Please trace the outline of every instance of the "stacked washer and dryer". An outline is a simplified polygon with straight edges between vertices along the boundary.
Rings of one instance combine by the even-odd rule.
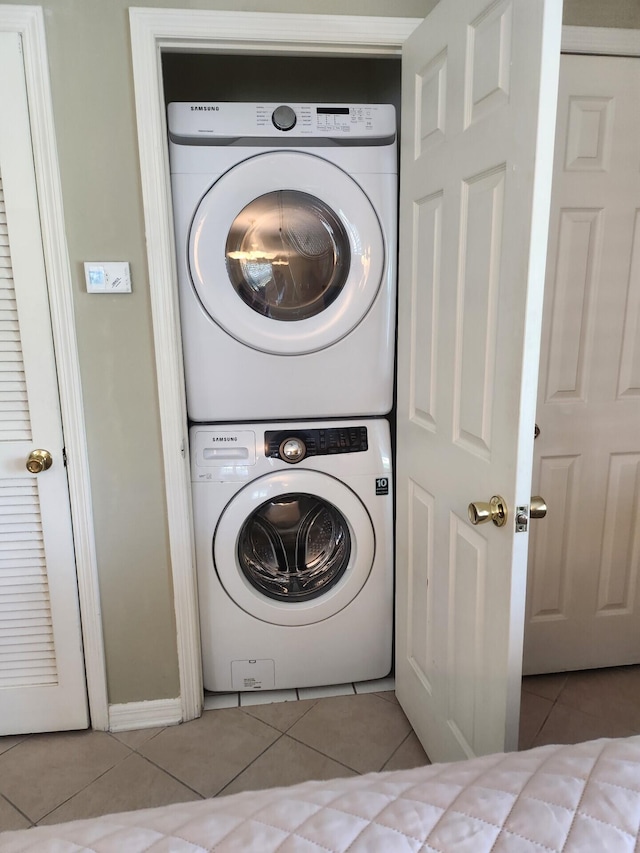
[[[181,321],[187,401],[204,682],[207,691],[265,690],[371,680],[387,675],[392,664],[393,568],[392,470],[388,415],[393,399],[397,185],[395,108],[388,105],[209,103],[170,103],[168,121]]]

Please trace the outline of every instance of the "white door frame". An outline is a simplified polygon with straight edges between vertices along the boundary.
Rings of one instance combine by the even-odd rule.
[[[187,449],[187,423],[176,278],[168,151],[161,63],[161,50],[205,50],[228,53],[326,54],[354,56],[398,56],[403,42],[421,19],[267,13],[217,12],[131,8],[130,15],[134,79],[143,198],[164,463],[183,720],[193,719],[201,714],[203,699],[189,464]]]
[[[82,394],[73,307],[73,286],[67,248],[46,46],[43,10],[39,7],[0,5],[0,31],[20,33],[22,44],[45,265],[67,464],[67,470],[77,574],[87,686],[91,724],[94,729],[106,730],[108,726],[107,687],[88,461]]]
[[[402,44],[422,19],[331,15],[174,10],[130,8],[130,21],[135,95],[146,237],[167,502],[167,510],[177,635],[182,711],[184,721],[200,715],[203,698],[187,435],[187,423],[176,278],[166,121],[162,82],[161,51],[251,53],[366,57],[401,56]],[[570,52],[640,54],[640,31],[564,27],[562,49]]]

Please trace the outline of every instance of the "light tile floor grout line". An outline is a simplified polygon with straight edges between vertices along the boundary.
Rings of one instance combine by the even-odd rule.
[[[285,736],[285,732],[279,732],[280,736],[257,755],[230,780],[218,791],[212,796],[216,798],[220,796],[224,796],[224,791],[241,775],[272,747],[277,743]]]
[[[97,776],[77,791],[71,795],[44,814],[36,821],[31,821],[35,825],[39,825],[40,822],[51,814],[57,809],[61,807],[90,787],[103,777],[125,761],[133,754],[133,750],[127,746],[129,750],[129,754],[118,760],[112,765]],[[126,747],[126,744],[119,743]],[[110,732],[106,732],[106,734],[111,734]]]
[[[307,701],[311,701],[313,704],[305,711],[283,731],[270,723],[265,721],[260,717],[251,713],[248,709],[251,707],[260,708],[268,707],[264,705],[246,706],[244,708],[240,707],[240,710],[244,713],[248,715],[253,719],[257,720],[282,734],[287,734],[294,725],[301,720],[314,708],[318,701],[319,700],[304,700]]]
[[[5,801],[29,822],[30,826],[34,826],[35,824],[33,820],[26,814],[16,805],[11,801],[7,795],[0,793],[0,798],[4,799]]]
[[[293,735],[288,733],[284,733],[293,741],[310,750],[333,762],[358,775],[364,775],[362,772],[329,755],[297,738]]]
[[[386,760],[383,764],[381,770],[382,771],[387,764],[388,764],[414,732],[412,728],[398,746]],[[429,763],[432,763],[430,758],[427,756]]]

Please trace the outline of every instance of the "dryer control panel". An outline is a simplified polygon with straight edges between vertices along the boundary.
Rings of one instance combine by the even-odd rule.
[[[282,460],[294,464],[309,456],[320,456],[346,453],[363,452],[368,451],[368,441],[367,428],[363,426],[351,426],[347,427],[272,431],[265,431],[265,456]]]
[[[287,137],[302,145],[304,139],[313,140],[315,145],[329,144],[385,145],[394,143],[396,134],[395,106],[388,104],[330,104],[284,103],[173,102],[168,105],[168,127],[171,141],[178,144],[193,145],[266,144],[266,140]]]

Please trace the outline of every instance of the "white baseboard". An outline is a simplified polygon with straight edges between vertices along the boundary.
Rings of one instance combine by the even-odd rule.
[[[165,726],[179,724],[182,720],[182,704],[180,698],[135,702],[109,705],[109,731],[116,732]]]

